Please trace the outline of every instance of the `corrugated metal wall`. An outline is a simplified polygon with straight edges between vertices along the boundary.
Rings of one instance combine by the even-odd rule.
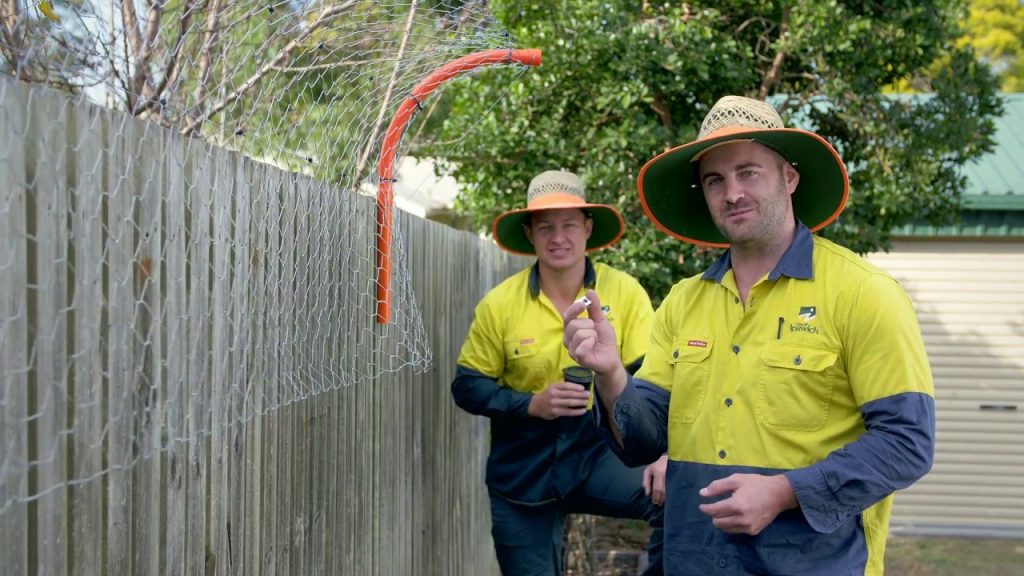
[[[898,240],[889,254],[873,254],[868,258],[897,277],[915,302],[935,380],[937,415],[937,453],[932,473],[896,498],[892,530],[906,533],[1015,536],[1024,537],[1024,241],[938,240]]]

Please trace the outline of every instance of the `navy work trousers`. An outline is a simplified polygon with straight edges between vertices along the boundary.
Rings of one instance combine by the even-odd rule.
[[[605,451],[596,463],[588,478],[562,499],[546,504],[533,506],[515,503],[491,492],[492,533],[499,565],[504,576],[559,576],[562,572],[562,545],[564,522],[567,514],[583,514],[646,520],[653,529],[647,548],[649,563],[644,576],[662,576],[663,508],[653,504],[642,488],[643,467],[627,468],[611,451]]]

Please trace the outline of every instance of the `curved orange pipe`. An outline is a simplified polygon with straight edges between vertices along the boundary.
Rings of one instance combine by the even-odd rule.
[[[542,52],[538,49],[493,49],[474,53],[446,63],[418,83],[413,89],[411,95],[402,102],[388,127],[383,141],[379,163],[379,185],[377,199],[377,285],[376,292],[377,298],[376,315],[377,323],[391,323],[392,236],[394,192],[394,162],[401,139],[414,113],[437,87],[458,74],[486,65],[516,63],[528,66],[540,66]]]

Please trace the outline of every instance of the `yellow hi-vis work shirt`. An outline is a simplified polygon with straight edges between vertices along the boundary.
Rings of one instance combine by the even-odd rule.
[[[914,482],[930,469],[934,437],[933,383],[915,313],[907,295],[891,277],[844,248],[811,234],[801,223],[794,241],[774,270],[751,287],[746,304],[741,301],[727,253],[704,274],[678,283],[658,310],[650,347],[643,365],[616,404],[614,416],[623,433],[623,458],[635,464],[655,458],[668,445],[665,574],[726,573],[881,574],[893,492]],[[716,528],[697,506],[708,501],[697,492],[714,480],[738,473],[785,474],[795,491],[800,508],[782,513],[758,536],[731,535]]]
[[[527,411],[532,395],[563,379],[562,369],[575,365],[563,345],[563,321],[560,312],[540,289],[539,267],[535,265],[510,277],[489,292],[477,306],[474,319],[462,349],[452,390],[456,403],[465,410],[491,418],[491,448],[487,468],[488,488],[509,500],[531,504],[547,502],[565,495],[587,477],[597,456],[605,449],[589,417],[559,418],[549,421],[528,416]],[[654,314],[650,299],[637,281],[627,274],[603,264],[594,264],[587,258],[581,298],[589,287],[599,291],[606,316],[616,330],[621,360],[627,365],[638,362],[645,353]]]

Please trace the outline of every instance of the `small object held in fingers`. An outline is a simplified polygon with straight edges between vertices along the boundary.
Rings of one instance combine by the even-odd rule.
[[[584,306],[589,308],[591,304],[591,300],[585,296],[581,297],[577,302],[581,302],[585,305]]]

